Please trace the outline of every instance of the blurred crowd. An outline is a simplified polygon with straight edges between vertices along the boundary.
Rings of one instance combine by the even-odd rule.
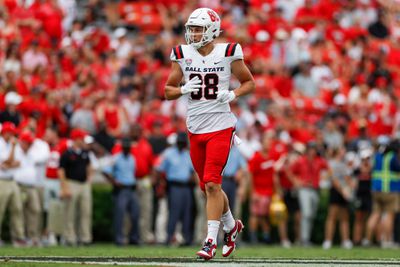
[[[168,146],[174,147],[176,133],[185,131],[186,99],[164,101],[163,88],[169,73],[171,47],[184,43],[184,24],[188,15],[198,6],[209,6],[221,15],[223,33],[218,42],[239,42],[243,48],[246,63],[253,73],[256,83],[256,93],[232,104],[231,108],[238,118],[237,133],[241,139],[231,173],[225,175],[232,193],[239,204],[250,202],[249,241],[270,240],[270,225],[266,221],[273,194],[281,197],[297,221],[296,237],[289,241],[284,223],[279,224],[280,241],[286,248],[296,241],[308,247],[319,200],[319,188],[330,188],[330,204],[326,225],[325,248],[331,248],[336,221],[340,219],[342,246],[351,249],[352,243],[370,245],[375,238],[384,247],[393,247],[393,223],[400,204],[398,180],[396,139],[400,137],[400,117],[398,97],[400,90],[400,13],[378,0],[254,0],[244,1],[172,0],[137,1],[67,0],[0,0],[0,122],[2,126],[0,142],[0,183],[12,181],[8,192],[2,184],[0,191],[0,220],[6,207],[10,206],[13,224],[12,236],[16,246],[25,245],[27,237],[38,245],[42,234],[40,213],[51,209],[45,200],[46,188],[50,198],[63,198],[63,202],[52,204],[54,211],[67,213],[70,219],[65,228],[44,231],[49,243],[55,243],[55,237],[48,233],[63,233],[65,244],[92,243],[90,177],[104,175],[114,186],[115,203],[122,201],[120,208],[130,211],[132,225],[139,224],[139,233],[132,232],[128,242],[176,242],[172,235],[175,221],[182,220],[185,243],[192,241],[186,224],[195,225],[194,233],[201,232],[194,223],[177,213],[171,222],[166,222],[169,199],[168,192],[174,187],[191,188],[189,205],[201,207],[201,193],[194,189],[195,177],[190,169],[177,181],[168,181],[168,171],[175,166],[165,163]],[[356,207],[353,237],[349,238],[349,206]],[[81,221],[78,237],[73,228],[74,214],[79,212]],[[136,171],[133,175],[125,176],[109,166],[115,166]],[[135,192],[135,197],[122,197],[125,189]],[[61,215],[49,212],[47,220],[57,220]],[[80,173],[70,173],[71,164],[77,164]],[[120,232],[114,242],[123,244]],[[389,200],[374,192],[389,194]],[[237,81],[231,80],[232,89],[237,86]],[[119,154],[126,156],[116,163]],[[129,145],[131,153],[123,154]]]

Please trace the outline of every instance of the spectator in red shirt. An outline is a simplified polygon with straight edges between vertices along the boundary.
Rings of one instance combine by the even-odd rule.
[[[251,174],[252,180],[250,193],[251,197],[249,226],[250,230],[250,242],[255,243],[258,241],[257,234],[258,227],[261,225],[263,233],[263,242],[269,242],[269,226],[267,218],[269,214],[269,207],[271,202],[271,198],[274,192],[274,175],[276,175],[274,169],[275,160],[271,155],[271,137],[269,132],[264,134],[262,141],[262,147],[261,151],[255,153],[249,164],[249,169]]]
[[[307,145],[305,155],[300,157],[294,163],[291,169],[289,176],[294,186],[298,188],[300,209],[301,211],[301,241],[304,246],[310,246],[311,232],[313,226],[313,222],[318,208],[319,200],[319,194],[318,192],[321,172],[328,169],[327,161],[318,155],[318,150],[316,144],[310,141]]]
[[[37,135],[41,136],[44,132],[50,121],[51,115],[49,109],[49,105],[45,97],[44,98],[45,93],[40,85],[36,87],[32,88],[30,96],[25,98],[23,102],[20,104],[19,108],[24,117],[25,121],[31,117],[37,120]]]
[[[123,132],[126,125],[126,114],[122,107],[119,105],[117,97],[114,91],[107,92],[107,98],[96,107],[96,113],[97,119],[99,123],[105,123],[107,130],[109,134],[115,137],[120,137]]]
[[[285,69],[282,69],[282,72],[275,76],[273,80],[273,85],[274,89],[271,93],[273,97],[277,100],[281,98],[285,98],[286,99],[290,98],[292,93],[293,87],[293,81],[290,76],[289,71]]]
[[[43,25],[45,31],[51,39],[54,44],[58,44],[62,35],[62,23],[63,15],[62,11],[59,7],[55,0],[48,0],[43,3],[39,5],[37,9],[34,9],[35,13],[37,19],[41,21]]]
[[[89,44],[90,44],[93,50],[99,55],[103,54],[109,51],[110,49],[110,39],[109,37],[104,30],[98,27],[97,28],[93,28],[89,30],[89,34],[85,36],[85,41]]]
[[[16,9],[18,5],[16,0],[5,0],[1,2],[3,3],[2,4],[7,8],[8,12],[12,12]]]
[[[304,7],[299,8],[297,11],[295,18],[295,23],[301,27],[305,30],[308,31],[312,28],[313,28],[318,19],[316,11],[314,10],[312,0],[306,0],[305,3]]]
[[[335,13],[337,13],[340,7],[341,3],[337,1],[329,0],[324,0],[326,1],[321,1],[317,4],[314,7],[314,12],[316,12],[320,18],[325,20],[328,21],[332,21],[332,20],[334,17]]]

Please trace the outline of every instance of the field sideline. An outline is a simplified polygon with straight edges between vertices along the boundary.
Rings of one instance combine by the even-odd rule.
[[[242,246],[237,250],[232,258],[224,259],[220,256],[221,248],[217,252],[217,256],[213,262],[205,263],[196,259],[195,254],[198,248],[197,246],[180,248],[175,247],[169,248],[161,246],[126,247],[120,248],[110,244],[100,244],[87,247],[67,247],[15,249],[9,246],[0,248],[0,266],[19,266],[23,267],[30,266],[56,266],[60,267],[71,266],[73,262],[86,266],[108,266],[124,265],[147,266],[241,266],[354,266],[358,265],[365,266],[400,266],[400,249],[384,250],[377,248],[356,248],[352,250],[346,250],[339,248],[334,248],[330,250],[324,250],[319,247],[307,248],[295,247],[287,250],[277,246]]]

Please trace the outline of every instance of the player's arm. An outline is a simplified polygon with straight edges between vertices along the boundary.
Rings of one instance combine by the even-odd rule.
[[[181,69],[178,63],[176,62],[172,62],[172,64],[171,71],[165,86],[165,96],[167,100],[173,100],[177,99],[182,95],[181,91],[180,86],[179,86],[183,78],[183,74]]]
[[[201,86],[201,80],[196,76],[185,84],[186,85],[180,86],[180,84],[183,78],[183,74],[181,69],[178,63],[176,62],[172,62],[171,72],[166,83],[165,90],[165,96],[167,100],[174,100],[185,94],[188,94],[193,92],[197,92],[200,90]]]
[[[231,70],[233,75],[238,79],[241,84],[241,86],[233,91],[234,92],[236,97],[238,97],[252,93],[255,89],[255,84],[254,79],[250,71],[246,65],[243,60],[236,60],[231,63]]]

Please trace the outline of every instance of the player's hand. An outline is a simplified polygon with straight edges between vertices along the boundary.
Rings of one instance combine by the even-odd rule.
[[[197,77],[199,76],[196,76],[190,80],[184,85],[180,88],[181,90],[182,95],[188,94],[193,92],[195,93],[199,91],[201,87],[201,80]]]
[[[236,97],[235,93],[232,91],[225,90],[223,91],[217,91],[217,101],[219,101],[221,103],[228,103],[234,100]]]

